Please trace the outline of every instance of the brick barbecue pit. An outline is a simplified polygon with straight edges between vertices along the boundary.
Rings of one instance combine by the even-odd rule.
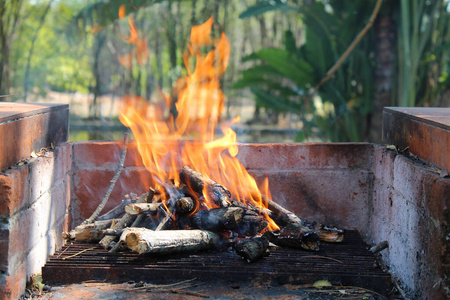
[[[240,144],[238,157],[258,182],[268,176],[273,199],[292,211],[308,219],[352,230],[357,229],[367,244],[377,244],[385,240],[389,242],[389,248],[381,252],[383,260],[408,293],[420,298],[443,299],[448,295],[449,237],[449,209],[450,179],[444,176],[448,168],[450,143],[449,124],[435,120],[430,121],[417,111],[404,113],[405,109],[385,109],[385,142],[410,146],[410,151],[433,164],[400,154],[381,145],[365,143]],[[6,137],[0,151],[3,171],[0,176],[0,295],[5,299],[16,299],[21,295],[30,276],[39,272],[49,256],[64,246],[60,233],[74,227],[90,215],[103,196],[116,169],[120,154],[120,142],[67,142],[68,118],[68,107],[64,105],[32,107],[22,103],[18,110],[26,108],[26,114],[6,115],[16,103],[0,107],[0,132]],[[104,211],[111,209],[120,202],[127,193],[144,193],[152,182],[138,154],[135,143],[130,143],[124,169]],[[19,163],[33,152],[52,145],[57,146],[41,156]],[[427,131],[439,134],[440,143],[426,135]],[[433,147],[417,147],[421,140],[433,143]],[[401,128],[407,140],[402,140],[396,130]],[[421,138],[410,139],[416,132],[420,132]],[[450,115],[449,110],[441,109],[441,114]],[[414,128],[414,132],[408,132],[407,128]],[[445,153],[438,156],[434,153]]]

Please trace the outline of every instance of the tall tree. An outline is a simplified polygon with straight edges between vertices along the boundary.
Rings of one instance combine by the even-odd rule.
[[[10,77],[9,64],[10,52],[11,46],[15,39],[15,35],[18,23],[20,19],[23,0],[17,0],[13,1],[7,0],[0,0],[0,95],[4,95],[9,94],[10,87]],[[4,98],[0,98],[0,102]]]

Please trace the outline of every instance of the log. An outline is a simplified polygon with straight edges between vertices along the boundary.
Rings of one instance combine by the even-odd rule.
[[[299,227],[294,225],[283,226],[280,230],[272,231],[267,231],[263,234],[269,241],[278,246],[296,248],[314,251],[318,251],[320,243],[318,234],[314,231],[306,231]]]
[[[162,201],[157,203],[132,203],[125,206],[125,212],[130,215],[138,215],[144,213],[156,213],[161,205],[162,205]]]
[[[112,219],[108,220],[100,221],[95,221],[94,223],[82,224],[78,225],[75,229],[72,230],[68,233],[64,231],[62,235],[65,240],[74,240],[78,242],[96,242],[100,241],[103,237],[103,231],[109,227],[110,227],[113,222],[118,220]]]
[[[238,227],[236,231],[240,236],[248,237],[250,236],[254,236],[260,234],[268,225],[268,221],[267,223],[266,219],[261,216],[254,213],[255,212],[246,211],[246,215],[243,218]]]
[[[298,216],[286,209],[264,195],[260,195],[264,198],[263,199],[268,205],[268,209],[271,210],[274,214],[269,214],[279,226],[289,225],[298,227],[300,231],[316,231],[321,241],[335,243],[344,241],[344,231],[335,227],[330,226],[326,226],[315,222],[310,222],[304,219],[299,218]]]
[[[196,203],[192,198],[188,197],[182,197],[176,201],[175,205],[177,212],[188,214],[192,213],[196,208]]]
[[[156,253],[165,254],[197,251],[211,249],[218,245],[220,241],[220,236],[212,232],[203,230],[177,230],[155,231],[144,229],[137,230],[134,228],[126,228],[123,232],[120,238],[120,243],[123,245],[124,241],[129,249],[140,254],[149,253]]]
[[[254,262],[270,254],[268,250],[269,242],[266,237],[256,237],[252,238],[244,239],[240,241],[234,246],[236,253],[245,259],[249,263]]]
[[[192,216],[193,224],[196,228],[207,230],[215,232],[226,230],[235,230],[242,221],[245,215],[245,209],[238,207],[225,207],[221,208],[215,208],[208,210],[201,210],[197,212]]]
[[[131,215],[125,214],[113,227],[112,229],[119,230],[131,225],[134,221],[136,219],[136,215]],[[115,241],[118,238],[115,236],[111,236],[109,235],[102,238],[99,243],[106,251],[110,246],[111,242]],[[147,193],[146,193],[142,195],[141,195],[137,201],[137,203],[145,203],[147,200]]]
[[[207,193],[208,197],[212,199],[218,206],[222,207],[226,207],[230,206],[229,198],[231,197],[231,193],[224,187],[213,180],[209,178],[205,177],[201,174],[193,170],[187,166],[184,166],[180,174],[180,178],[181,182],[185,184],[189,188],[199,194]]]

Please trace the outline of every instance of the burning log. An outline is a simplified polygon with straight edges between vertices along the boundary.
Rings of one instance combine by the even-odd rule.
[[[312,231],[316,231],[319,236],[319,240],[326,242],[342,242],[344,239],[344,231],[340,229],[333,227],[327,226],[314,222],[312,223],[300,218],[296,215],[275,202],[264,195],[260,195],[263,197],[263,201],[267,203],[268,209],[274,213],[270,214],[278,225],[283,226],[287,225],[288,226],[298,227],[298,230],[306,232]]]
[[[131,225],[135,220],[137,215],[133,215],[125,214],[113,227],[112,229],[119,230]],[[109,248],[111,243],[115,240],[116,240],[116,236],[111,236],[109,235],[102,238],[99,243],[106,251]],[[142,195],[138,199],[137,203],[146,203],[148,194],[146,193]]]
[[[226,188],[211,179],[205,177],[201,174],[193,170],[187,166],[184,166],[180,174],[180,179],[186,186],[194,191],[199,194],[202,194],[205,190],[208,195],[218,206],[222,207],[226,207],[230,206],[230,202],[229,198],[231,194]]]
[[[74,229],[69,232],[63,232],[62,235],[63,239],[68,240],[74,240],[77,242],[96,242],[100,241],[103,237],[103,231],[109,227],[110,227],[112,223],[117,220],[110,219],[110,220],[99,221],[95,221],[94,223],[85,224],[81,224]]]
[[[222,208],[215,208],[208,210],[203,210],[199,211],[192,217],[194,225],[197,228],[216,232],[226,230],[235,230],[242,221],[245,215],[245,209],[238,207],[224,207]]]
[[[265,236],[271,242],[275,245],[295,248],[299,248],[307,250],[318,251],[320,242],[318,234],[314,231],[309,230],[304,232],[303,228],[293,225],[288,225],[283,227],[279,230],[273,231],[269,231],[265,232],[263,236]]]
[[[254,236],[261,233],[266,227],[267,227],[268,223],[266,219],[255,213],[250,211],[246,211],[246,215],[244,216],[242,221],[239,225],[237,230],[236,230],[239,235],[244,236]]]
[[[164,254],[197,251],[211,249],[218,245],[220,241],[220,236],[210,231],[200,230],[177,230],[155,231],[146,229],[126,228],[120,237],[121,245],[127,244],[126,245],[129,249],[140,254],[147,253],[159,253]]]
[[[188,197],[183,197],[179,199],[176,202],[175,206],[177,211],[181,213],[188,214],[193,212],[196,208],[196,204],[194,200],[192,198]]]
[[[234,247],[237,254],[244,258],[248,263],[256,261],[270,254],[268,250],[269,242],[266,237],[257,237],[253,238],[250,238],[239,241]]]

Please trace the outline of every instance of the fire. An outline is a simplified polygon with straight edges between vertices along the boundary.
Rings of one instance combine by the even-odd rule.
[[[140,33],[137,28],[132,16],[129,16],[128,20],[129,22],[129,29],[130,33],[129,37],[122,36],[128,43],[135,45],[135,52],[131,52],[124,55],[118,57],[119,62],[125,67],[129,69],[132,67],[132,60],[135,56],[139,65],[143,65],[149,58],[149,53],[146,38],[141,38]],[[125,15],[125,7],[123,4],[119,9],[119,18],[122,19]]]
[[[231,193],[231,199],[247,202],[261,209],[267,207],[256,182],[236,157],[238,150],[236,134],[230,127],[233,123],[239,122],[239,116],[220,127],[223,134],[221,138],[215,138],[215,131],[220,121],[224,106],[224,95],[220,88],[220,81],[226,69],[230,53],[230,44],[224,33],[217,39],[211,38],[213,19],[211,18],[203,24],[192,28],[188,50],[183,57],[187,73],[186,77],[182,78],[177,82],[178,92],[176,104],[177,114],[171,114],[167,111],[172,105],[166,98],[161,102],[147,101],[141,97],[133,96],[126,96],[122,98],[119,109],[121,122],[131,129],[136,140],[139,152],[145,166],[160,185],[164,185],[168,180],[173,180],[176,186],[180,184],[179,171],[185,165],[228,188]],[[218,206],[208,197],[208,193],[203,192],[207,208]],[[269,222],[268,229],[273,230],[279,227],[265,214]],[[268,184],[266,181],[262,188],[263,193],[269,195]],[[129,41],[138,36],[131,31]]]

